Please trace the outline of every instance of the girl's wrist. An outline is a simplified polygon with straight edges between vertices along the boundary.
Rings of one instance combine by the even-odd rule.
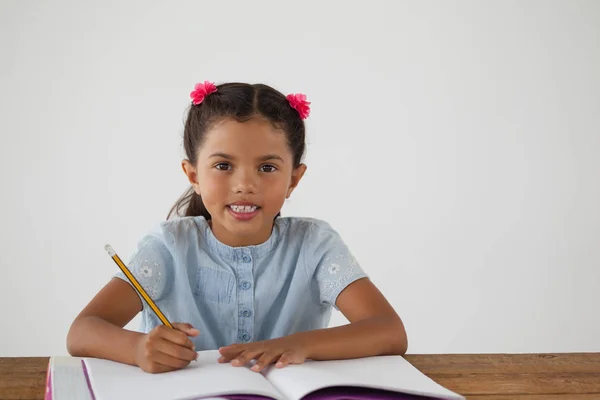
[[[127,357],[129,361],[128,363],[135,366],[141,367],[139,360],[138,354],[140,346],[143,340],[146,335],[145,333],[136,332],[132,331],[128,331],[127,334],[129,335],[128,340],[127,349],[128,349],[127,353]]]
[[[303,355],[305,359],[309,359],[313,354],[315,350],[314,346],[315,342],[314,340],[310,340],[311,332],[299,332],[288,336],[288,337],[291,342],[291,346],[297,351]]]

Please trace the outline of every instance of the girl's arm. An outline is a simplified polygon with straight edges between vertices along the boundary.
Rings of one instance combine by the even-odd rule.
[[[197,336],[199,332],[189,324],[173,323],[175,329],[159,326],[147,334],[130,331],[122,328],[142,310],[142,303],[134,289],[127,282],[114,277],[93,299],[76,318],[72,324],[67,336],[67,349],[72,356],[101,358],[138,366],[148,372],[164,372],[184,367],[197,357],[193,344],[187,336]]]
[[[317,360],[356,358],[379,355],[402,355],[406,353],[408,345],[407,336],[402,320],[375,285],[367,277],[354,282],[341,292],[335,304],[349,321],[347,325],[299,333],[290,336],[303,343],[306,350],[306,358]]]
[[[143,334],[123,329],[125,325],[133,319],[142,309],[142,303],[134,289],[126,282],[117,278],[113,278],[91,301],[74,320],[67,335],[67,350],[73,356],[102,358],[116,361],[127,364],[136,365],[134,358],[134,351],[136,343]]]
[[[220,349],[221,355],[220,363],[232,361],[232,365],[244,365],[254,358],[258,361],[252,369],[259,372],[269,364],[276,363],[277,368],[292,363],[302,363],[305,359],[322,360],[357,358],[379,355],[403,355],[407,351],[408,343],[404,326],[400,318],[382,294],[367,277],[354,282],[341,292],[336,301],[336,305],[349,321],[348,325],[297,333],[285,337],[253,343],[232,345]]]

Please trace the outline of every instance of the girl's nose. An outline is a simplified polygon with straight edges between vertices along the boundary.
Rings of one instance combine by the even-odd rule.
[[[243,194],[253,194],[257,192],[258,183],[257,182],[258,177],[256,172],[250,171],[238,171],[234,178],[232,190],[234,193]]]

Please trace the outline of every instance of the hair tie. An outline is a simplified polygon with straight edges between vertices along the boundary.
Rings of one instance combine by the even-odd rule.
[[[194,88],[194,90],[189,94],[192,99],[192,103],[196,105],[200,104],[204,100],[206,96],[217,91],[218,90],[214,83],[208,81],[204,81],[204,83],[197,83]]]
[[[306,94],[297,93],[295,94],[290,94],[286,96],[287,99],[291,107],[295,109],[299,114],[301,119],[305,119],[309,116],[310,112],[310,102],[306,101]]]

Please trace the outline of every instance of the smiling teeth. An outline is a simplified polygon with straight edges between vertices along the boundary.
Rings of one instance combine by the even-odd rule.
[[[242,213],[248,213],[256,211],[257,207],[258,206],[243,206],[232,205],[228,206],[235,212]]]

